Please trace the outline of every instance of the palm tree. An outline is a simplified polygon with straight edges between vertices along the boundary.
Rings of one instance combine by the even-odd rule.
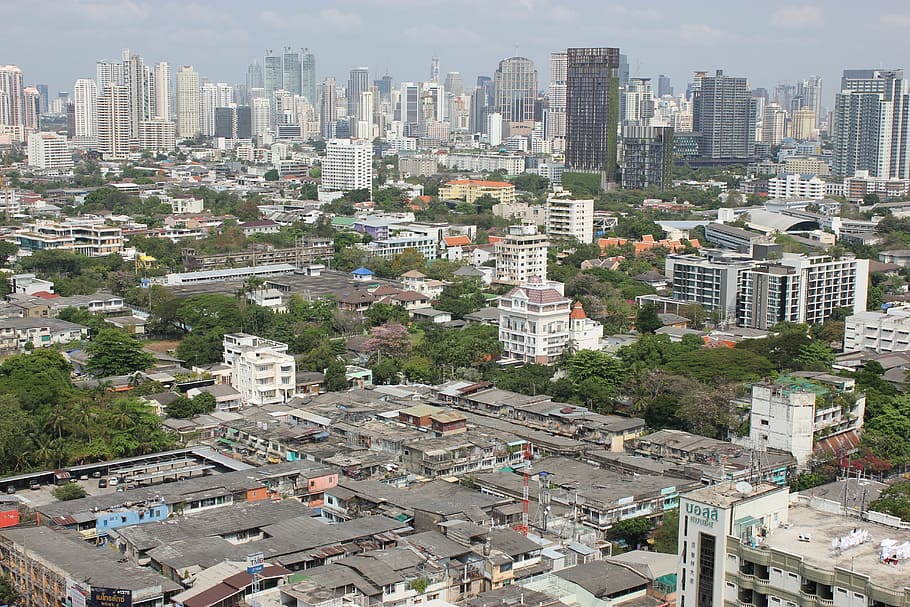
[[[58,439],[62,438],[63,431],[67,423],[67,419],[65,411],[62,408],[58,407],[50,412],[47,422],[48,428],[56,435]]]
[[[46,468],[54,458],[54,452],[55,448],[51,441],[45,437],[39,437],[34,442],[34,447],[32,450],[31,454],[33,462],[41,467]]]
[[[75,432],[80,436],[86,439],[86,442],[91,442],[92,438],[92,427],[94,423],[96,415],[92,409],[91,403],[87,401],[82,401],[75,406],[72,411],[72,421]]]
[[[133,412],[129,406],[129,401],[122,400],[115,403],[110,412],[110,416],[109,420],[112,428],[123,431],[132,429],[136,423],[133,417]]]

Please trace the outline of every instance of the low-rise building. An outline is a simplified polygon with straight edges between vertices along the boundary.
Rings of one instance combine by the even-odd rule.
[[[223,360],[231,369],[231,385],[240,392],[245,404],[260,405],[286,402],[296,391],[296,364],[294,358],[287,354],[288,345],[264,339],[257,336],[241,333],[225,334],[223,344]]]
[[[439,194],[439,199],[464,199],[468,204],[472,204],[482,196],[489,196],[501,203],[509,204],[516,201],[515,187],[512,183],[505,182],[478,180],[453,180],[440,187]]]
[[[123,249],[123,237],[121,228],[117,226],[109,226],[100,221],[73,219],[68,219],[60,223],[45,221],[39,221],[34,224],[25,226],[10,235],[23,251],[32,252],[48,249],[59,249],[71,251],[91,257],[98,257],[121,253]]]
[[[862,311],[849,316],[845,319],[844,352],[894,352],[910,350],[910,307],[902,306],[890,306],[884,312],[874,311]]]
[[[68,343],[88,338],[88,327],[54,318],[48,318],[26,317],[27,318],[9,318],[0,320],[0,355],[6,355],[22,353],[30,349]]]

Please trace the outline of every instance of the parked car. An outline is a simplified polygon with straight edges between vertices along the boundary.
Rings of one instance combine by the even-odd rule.
[[[97,470],[91,473],[92,478],[101,478],[102,474],[101,471],[97,471]]]
[[[116,477],[110,477],[109,482],[108,480],[108,485],[112,487],[117,486],[120,480]]]
[[[98,481],[98,488],[107,488],[108,484],[108,483],[106,478],[100,478]]]
[[[15,494],[16,492],[16,487],[12,485],[6,487],[5,492],[8,494]]]
[[[42,487],[41,486],[40,482],[36,480],[32,480],[29,484],[29,488],[32,490],[38,490]]]

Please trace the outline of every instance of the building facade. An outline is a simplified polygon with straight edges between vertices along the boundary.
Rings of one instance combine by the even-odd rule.
[[[223,341],[223,360],[231,369],[231,386],[240,393],[244,403],[257,406],[286,402],[296,392],[296,365],[294,357],[287,354],[288,346],[282,343],[264,339],[254,335],[236,333],[225,335]]]
[[[700,148],[700,158],[711,161],[749,161],[755,156],[755,138],[756,102],[752,97],[746,78],[726,76],[722,70],[717,70],[715,76],[705,76],[700,78],[700,87],[693,92],[693,131],[701,133]]]
[[[327,142],[326,155],[322,164],[322,181],[321,186],[324,190],[345,192],[361,189],[372,190],[372,160],[373,150],[371,142],[367,140],[349,139],[332,139]]]
[[[199,74],[190,66],[182,66],[178,71],[176,77],[177,134],[180,139],[196,137],[201,132],[200,109],[200,89]]]
[[[609,181],[614,181],[616,170],[617,128],[619,113],[619,48],[571,48],[566,51],[567,62],[566,85],[566,170],[601,173]]]
[[[559,357],[569,343],[571,300],[563,295],[563,284],[537,280],[523,283],[500,298],[499,313],[499,339],[502,345],[502,357],[506,360],[548,365]]]
[[[111,84],[103,89],[98,99],[98,117],[97,121],[98,131],[98,148],[105,160],[126,160],[129,155],[129,141],[130,137],[129,126],[129,99],[127,87]]]
[[[663,190],[669,186],[673,161],[673,127],[625,126],[623,130],[622,147],[622,187],[629,189],[643,189],[654,187]]]
[[[546,280],[547,272],[547,251],[549,244],[546,234],[539,234],[536,225],[521,225],[519,226],[510,226],[506,235],[499,241],[494,244],[494,255],[496,263],[496,280],[503,283],[516,284],[526,283],[533,278]]]
[[[845,318],[844,352],[896,352],[910,350],[910,308],[903,306],[890,306],[884,312],[874,311],[860,311]]]
[[[583,199],[575,200],[565,196],[551,196],[547,202],[547,234],[550,238],[572,240],[584,244],[591,244],[593,240],[593,221],[594,199]]]
[[[73,159],[66,136],[48,132],[32,133],[28,136],[27,152],[29,165],[45,170],[52,170],[69,171],[73,166]]]

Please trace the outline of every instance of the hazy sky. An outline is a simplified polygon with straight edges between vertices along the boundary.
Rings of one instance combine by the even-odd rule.
[[[542,86],[548,81],[548,52],[569,46],[618,46],[629,58],[632,76],[670,75],[677,92],[683,90],[693,70],[723,68],[727,74],[748,76],[753,87],[767,87],[819,73],[824,79],[824,104],[829,104],[844,67],[910,67],[910,3],[905,0],[817,0],[813,3],[767,0],[760,2],[699,0],[654,2],[577,0],[351,0],[345,2],[314,0],[246,1],[44,0],[38,1],[0,0],[5,22],[0,43],[0,64],[17,64],[24,70],[26,84],[48,83],[53,91],[70,90],[76,77],[94,77],[97,59],[118,59],[124,46],[143,56],[148,64],[165,59],[174,66],[190,64],[211,81],[243,82],[247,65],[270,49],[308,47],[316,56],[318,81],[330,75],[345,83],[349,68],[363,64],[371,68],[371,79],[387,71],[396,81],[427,79],[432,55],[439,57],[441,73],[460,71],[467,86],[479,74],[492,74],[499,60],[517,53],[536,61]]]

